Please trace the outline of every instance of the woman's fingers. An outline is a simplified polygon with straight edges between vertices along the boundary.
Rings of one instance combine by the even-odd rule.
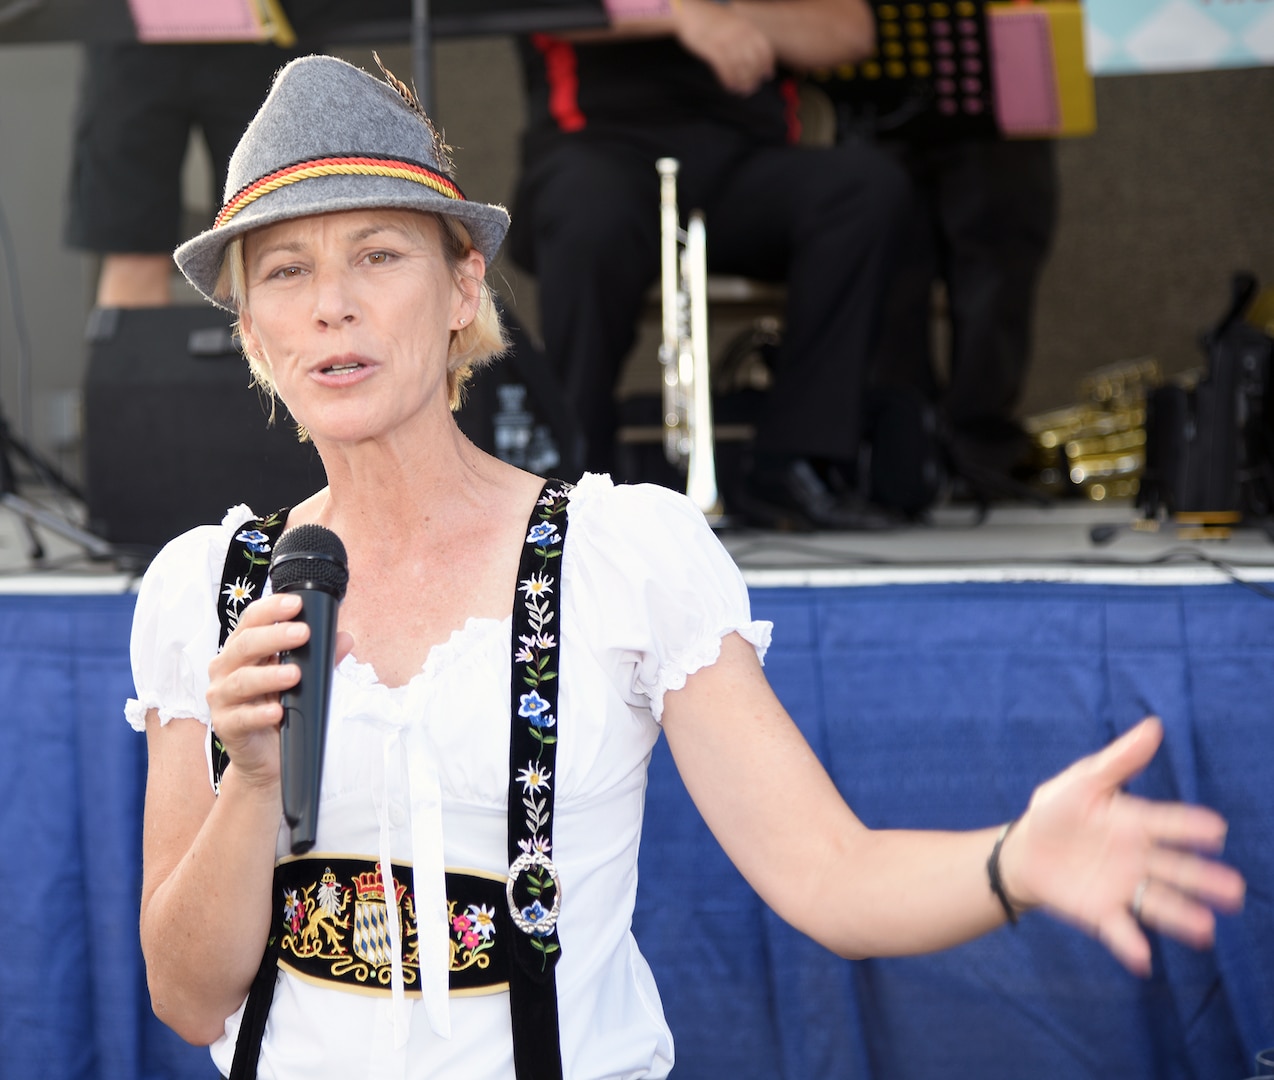
[[[334,662],[337,666],[341,663],[345,656],[352,652],[355,642],[353,635],[346,631],[338,630],[336,636],[334,658]]]
[[[228,672],[225,677],[210,685],[210,694],[216,688],[215,693],[219,704],[249,703],[266,696],[277,695],[290,688],[298,682],[300,677],[299,667],[294,664],[264,663],[250,666],[236,667]]]
[[[1183,892],[1151,877],[1147,879],[1141,892],[1137,915],[1141,924],[1197,948],[1207,947],[1213,942],[1215,933],[1215,916],[1211,908]]]
[[[1141,927],[1128,910],[1113,912],[1096,930],[1096,936],[1127,969],[1138,976],[1148,976],[1151,970],[1151,952],[1149,942]]]
[[[229,635],[223,648],[211,662],[210,669],[214,675],[238,667],[273,662],[278,653],[297,646],[307,640],[309,629],[303,622],[292,621],[301,608],[301,599],[294,594],[283,594],[256,601],[244,608],[233,632]]]
[[[1223,849],[1228,828],[1226,821],[1219,813],[1207,807],[1177,803],[1161,803],[1129,796],[1125,801],[1126,806],[1135,810],[1140,817],[1140,825],[1156,843],[1174,847],[1218,853]]]
[[[293,621],[301,609],[301,597],[294,593],[273,595],[249,604],[242,612],[236,628],[227,640],[224,652],[233,651],[244,662],[257,662],[304,641],[308,636],[308,627],[302,622]]]
[[[1245,894],[1245,884],[1242,875],[1232,867],[1183,851],[1159,847],[1152,850],[1147,860],[1147,870],[1141,908],[1144,913],[1152,891],[1160,894],[1169,891],[1226,912],[1233,912],[1242,908]]]
[[[1153,757],[1162,742],[1163,736],[1162,722],[1156,717],[1147,717],[1102,750],[1082,760],[1080,764],[1099,783],[1110,790],[1118,789],[1143,770]]]
[[[233,744],[262,728],[277,726],[283,717],[278,695],[295,685],[301,676],[296,664],[278,662],[278,655],[304,643],[309,638],[309,626],[292,620],[301,608],[300,598],[290,593],[263,598],[245,607],[236,626],[222,650],[210,663],[210,678],[207,697],[216,730],[234,756]]]

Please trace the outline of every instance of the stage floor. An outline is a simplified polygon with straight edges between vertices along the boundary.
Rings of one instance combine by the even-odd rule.
[[[936,508],[929,522],[878,533],[782,533],[726,527],[718,533],[752,587],[862,585],[896,583],[1028,580],[1161,584],[1216,583],[1234,579],[1257,582],[1274,580],[1274,540],[1265,528],[1240,528],[1224,538],[1194,539],[1170,524],[1148,532],[1130,504],[1060,501],[1048,507],[1007,503],[994,506],[982,521],[973,506],[951,505]],[[0,505],[0,592],[63,591],[116,591],[132,587],[138,568],[88,557],[82,546],[55,526],[36,523],[31,527],[44,553],[37,559],[22,516],[9,505]],[[80,506],[24,489],[20,498],[76,529],[83,520]]]

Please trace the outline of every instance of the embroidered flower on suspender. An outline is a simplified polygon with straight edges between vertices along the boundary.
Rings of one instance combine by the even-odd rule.
[[[517,780],[523,784],[524,791],[528,794],[539,791],[550,787],[549,781],[551,777],[551,773],[539,767],[533,762],[529,762],[527,768],[518,770]]]
[[[523,839],[518,842],[520,850],[527,854],[541,854],[548,855],[551,850],[551,843],[549,839],[538,835],[536,835],[528,839]]]
[[[225,614],[228,631],[232,632],[236,628],[243,606],[252,600],[257,583],[251,580],[253,570],[269,566],[272,547],[270,535],[263,530],[276,528],[280,523],[280,516],[277,512],[253,523],[255,527],[243,529],[236,533],[234,540],[241,545],[240,553],[249,565],[249,572],[224,585],[223,594],[227,599]]]
[[[533,924],[543,921],[550,915],[537,898],[531,905],[522,909],[521,914],[526,921]],[[531,930],[536,937],[546,936],[553,931],[551,926],[548,930]],[[534,942],[537,948],[546,953],[556,951],[557,946],[542,947],[538,942]]]

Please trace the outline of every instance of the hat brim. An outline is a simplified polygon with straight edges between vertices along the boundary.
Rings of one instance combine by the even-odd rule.
[[[509,226],[509,215],[502,206],[450,198],[422,185],[391,177],[361,176],[352,182],[348,176],[313,177],[271,192],[242,209],[224,225],[207,230],[179,246],[173,254],[179,268],[195,288],[209,301],[228,310],[235,310],[227,300],[214,295],[228,242],[251,230],[295,218],[342,211],[384,208],[413,210],[447,215],[462,221],[488,265],[494,260]]]

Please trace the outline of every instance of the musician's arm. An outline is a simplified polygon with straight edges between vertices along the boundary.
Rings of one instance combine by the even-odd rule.
[[[800,70],[862,60],[875,49],[874,19],[865,0],[728,0],[722,4],[712,0],[669,0],[669,13],[665,15],[628,18],[616,13],[614,23],[609,29],[581,31],[563,35],[573,41],[588,42],[675,36],[696,55],[713,48],[715,42],[751,30],[767,43],[778,63]]]

